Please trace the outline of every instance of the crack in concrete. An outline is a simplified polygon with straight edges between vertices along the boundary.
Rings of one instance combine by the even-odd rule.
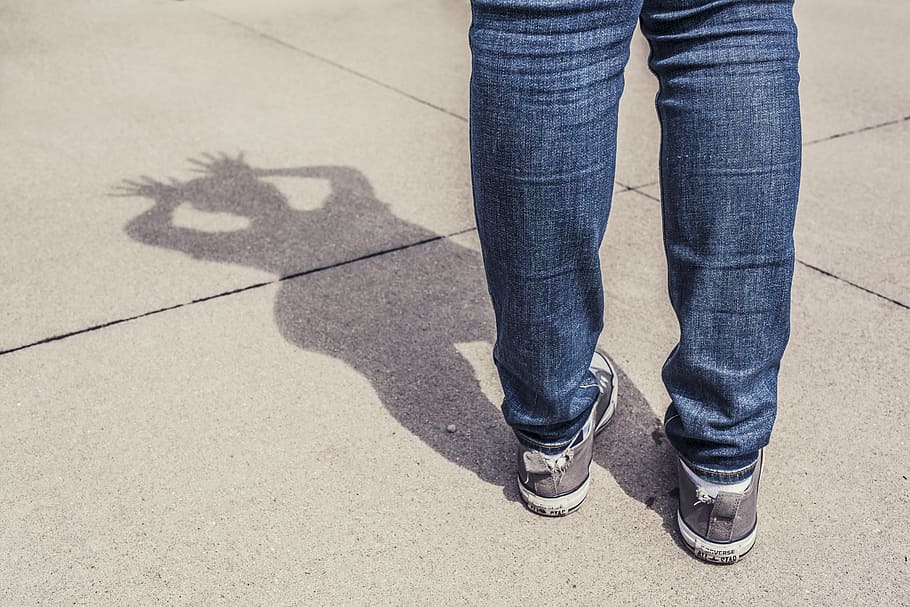
[[[170,311],[272,285],[278,284],[282,282],[333,269],[388,254],[402,251],[475,231],[476,227],[472,226],[449,234],[440,235],[362,255],[357,257],[285,275],[269,281],[260,282],[202,297],[193,300],[156,309],[135,315],[110,321],[41,339],[33,342],[0,351],[0,356],[6,355],[45,344],[88,333]]]
[[[617,193],[621,193],[630,191],[635,192],[641,195],[657,202],[660,202],[660,198],[643,191],[643,188],[649,187],[656,184],[658,182],[651,182],[635,186],[625,184],[617,180],[615,183],[623,188]]]
[[[853,282],[849,280],[799,259],[796,259],[796,262],[806,267],[824,275],[845,283],[867,293],[875,296],[904,309],[910,310],[910,306],[898,300],[892,298],[868,288]]]
[[[654,184],[647,184],[643,186],[632,187],[628,187],[628,191],[632,191],[637,193],[656,202],[660,203],[661,201],[659,197],[651,194],[642,190],[641,188],[646,187]]]
[[[873,130],[889,126],[897,125],[903,122],[910,121],[910,116],[905,116],[900,118],[855,129],[838,133],[825,137],[802,143],[803,147],[840,138]]]
[[[630,189],[637,190],[641,188],[644,188],[649,187],[654,185],[658,185],[659,181],[655,180],[656,181],[651,181],[646,183],[640,184],[633,186],[626,186]]]

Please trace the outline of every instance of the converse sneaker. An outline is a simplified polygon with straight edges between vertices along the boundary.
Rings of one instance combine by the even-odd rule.
[[[757,502],[760,477],[764,458],[761,452],[750,481],[744,491],[707,490],[693,478],[694,474],[682,460],[678,459],[679,491],[678,527],[684,544],[698,558],[712,563],[729,564],[735,563],[751,549],[755,543],[757,528]]]
[[[587,496],[589,488],[589,471],[593,458],[593,444],[595,436],[604,429],[614,414],[617,396],[617,382],[615,370],[606,356],[599,352],[595,352],[589,368],[596,379],[600,393],[585,424],[564,451],[553,456],[521,445],[518,452],[518,486],[523,499],[531,511],[546,516],[565,516],[578,508]]]

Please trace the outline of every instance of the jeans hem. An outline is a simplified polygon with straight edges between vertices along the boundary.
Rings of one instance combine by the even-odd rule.
[[[673,410],[675,405],[671,404],[668,413],[669,417],[664,421],[664,431],[675,450],[678,457],[699,477],[707,481],[719,484],[735,484],[750,477],[753,473],[760,456],[761,449],[755,452],[755,456],[748,464],[740,465],[748,454],[738,458],[724,458],[712,457],[712,464],[697,464],[688,456],[692,455],[691,451],[686,449],[685,441],[677,445],[678,438],[671,435],[667,430],[672,422],[681,419],[680,415]],[[737,465],[732,468],[721,468],[724,459]]]
[[[574,436],[564,441],[560,441],[556,443],[542,443],[528,437],[525,433],[520,430],[513,428],[513,432],[516,438],[521,445],[527,448],[547,453],[552,453],[561,451],[567,448],[574,440]]]
[[[720,470],[711,468],[693,463],[686,457],[679,455],[680,459],[699,477],[707,481],[719,484],[733,484],[749,478],[754,472],[758,462],[758,458],[749,465],[732,470]]]

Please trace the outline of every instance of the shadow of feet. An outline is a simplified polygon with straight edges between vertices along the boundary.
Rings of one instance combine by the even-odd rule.
[[[622,490],[629,496],[639,501],[661,517],[664,528],[676,538],[677,533],[675,521],[678,491],[677,485],[675,452],[664,435],[662,420],[654,414],[650,405],[621,368],[617,367],[619,386],[617,409],[610,426],[599,439],[595,452],[595,462],[608,470]]]

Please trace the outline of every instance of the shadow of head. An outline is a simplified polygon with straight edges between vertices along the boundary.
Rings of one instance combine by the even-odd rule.
[[[361,172],[346,166],[315,166],[275,169],[261,169],[250,166],[242,157],[205,155],[201,160],[190,160],[199,176],[185,181],[173,179],[163,182],[146,177],[125,181],[118,189],[118,195],[148,197],[156,204],[127,224],[126,231],[132,238],[144,243],[183,252],[196,258],[251,266],[282,276],[344,260],[431,236],[431,232],[396,218],[385,204],[376,198],[371,185]],[[304,193],[304,200],[290,201],[275,184],[285,180],[311,185]]]

